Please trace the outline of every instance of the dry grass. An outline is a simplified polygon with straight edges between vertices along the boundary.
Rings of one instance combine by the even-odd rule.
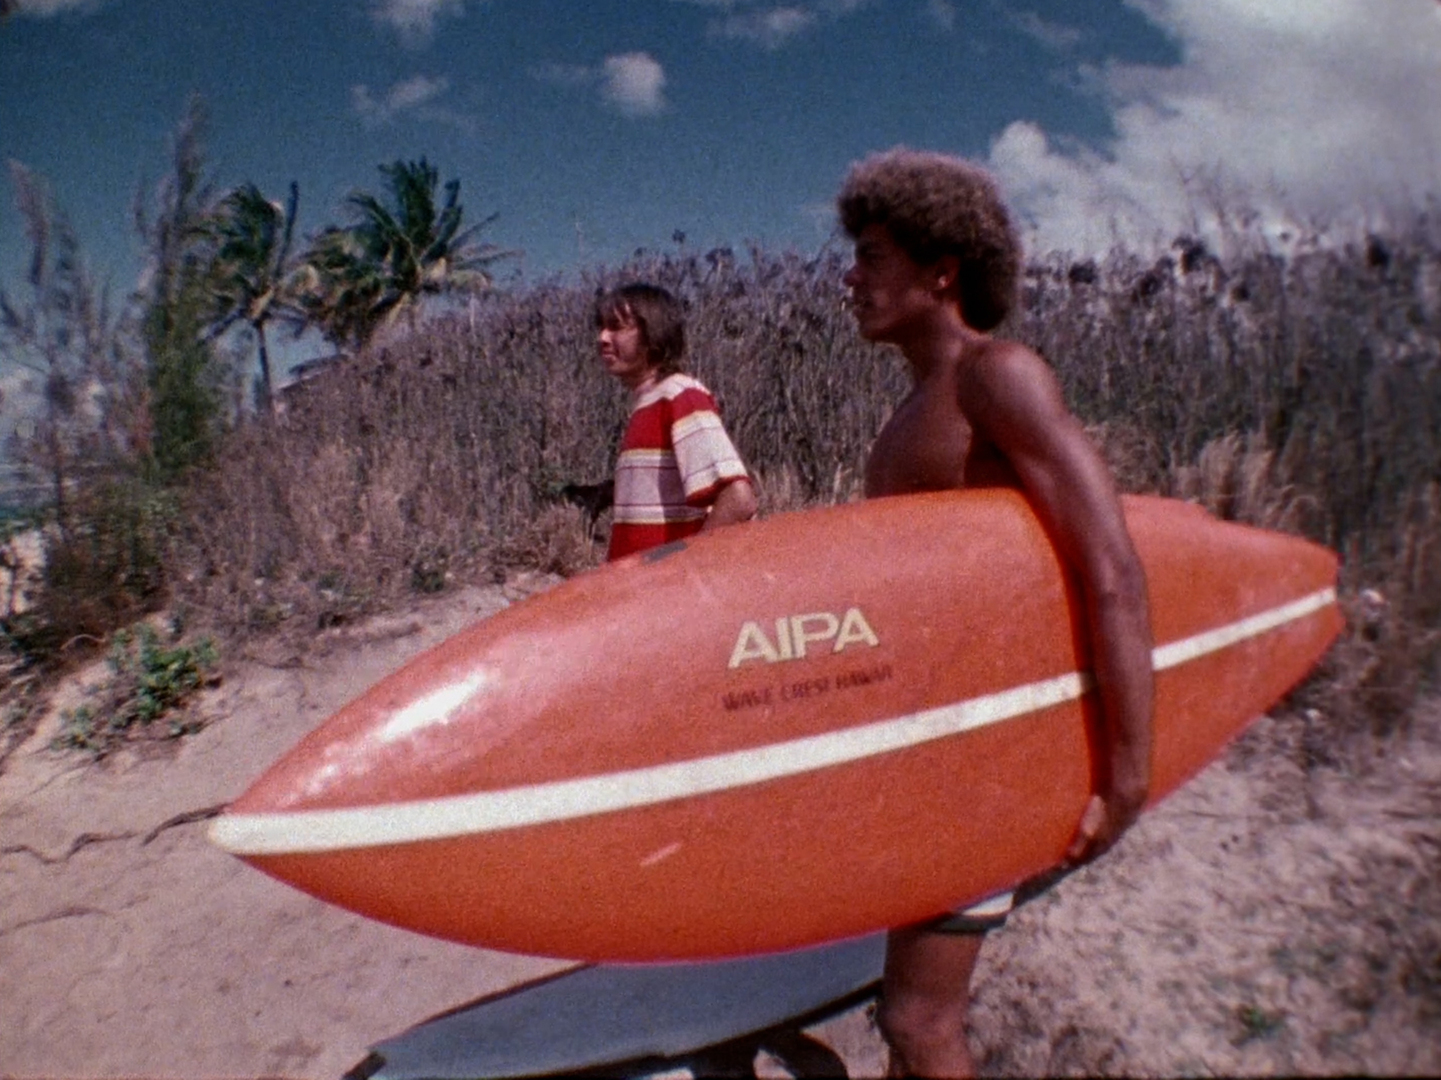
[[[531,568],[570,574],[600,560],[604,525],[559,502],[562,486],[607,478],[624,415],[624,396],[595,363],[589,304],[597,289],[640,277],[667,286],[687,302],[692,370],[715,390],[737,444],[758,478],[764,514],[855,498],[869,443],[907,387],[900,359],[860,340],[843,305],[843,253],[828,250],[813,258],[754,250],[639,255],[629,264],[490,296],[326,370],[287,393],[283,416],[236,431],[217,468],[192,487],[166,559],[173,599],[225,634],[289,627],[305,633],[387,606],[407,595]],[[1284,258],[1245,236],[1219,256],[1187,240],[1159,264],[1143,264],[1123,251],[1091,265],[1041,259],[1027,271],[1024,308],[1006,329],[1047,356],[1126,488],[1199,500],[1220,516],[1303,533],[1343,552],[1350,629],[1317,685],[1360,727],[1390,730],[1416,691],[1438,676],[1441,559],[1441,240],[1423,217],[1412,231],[1356,249],[1313,243]]]
[[[1342,598],[1350,629],[1325,660],[1316,678],[1301,690],[1298,703],[1341,719],[1341,731],[1368,731],[1387,736],[1406,727],[1418,696],[1441,678],[1441,485],[1434,483],[1415,493],[1402,510],[1389,550],[1367,563],[1356,554],[1359,543],[1350,545],[1344,561]]]

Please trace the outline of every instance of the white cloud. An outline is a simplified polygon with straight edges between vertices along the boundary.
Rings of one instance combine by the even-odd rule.
[[[927,0],[923,9],[929,21],[944,31],[949,32],[954,31],[957,21],[957,13],[955,5],[951,0]]]
[[[423,118],[437,118],[434,114],[425,115],[426,107],[449,89],[449,81],[443,77],[439,78],[418,75],[413,78],[396,83],[380,97],[375,97],[367,86],[362,84],[351,87],[352,108],[368,123],[383,124],[404,113],[421,111]]]
[[[721,13],[709,21],[706,32],[713,37],[742,41],[771,51],[775,51],[827,21],[837,20],[871,4],[875,0],[802,0],[790,3],[777,3],[772,0],[683,0],[683,2]],[[932,17],[949,18],[953,24],[955,14],[950,0],[930,0]]]
[[[635,117],[657,114],[665,108],[664,89],[666,78],[662,65],[644,51],[610,56],[603,61],[601,73],[603,98],[625,115]]]
[[[71,11],[82,11],[97,8],[102,0],[12,0],[13,10],[18,14],[44,18]]]
[[[375,22],[396,32],[404,43],[411,45],[425,44],[432,38],[438,21],[445,16],[460,17],[464,12],[465,0],[371,0],[371,13]]]
[[[563,88],[596,88],[602,101],[624,115],[635,118],[657,115],[667,108],[664,91],[667,79],[662,65],[646,52],[634,52],[606,57],[601,64],[594,66],[549,62],[532,67],[530,74],[539,81]]]
[[[791,39],[810,29],[817,21],[816,13],[801,6],[784,6],[758,11],[737,12],[712,23],[710,32],[716,36],[750,42],[769,50],[779,49]]]
[[[1023,32],[1048,48],[1060,52],[1069,50],[1079,43],[1082,33],[1079,29],[1060,23],[1044,19],[1034,12],[1027,11],[1011,14],[1011,21]]]
[[[1116,137],[1099,152],[1059,147],[1032,122],[1014,122],[993,144],[990,160],[1014,205],[1036,225],[1036,245],[1092,252],[1118,238],[1134,244],[1166,239],[1213,216],[1212,195],[1221,191],[1270,220],[1337,222],[1373,215],[1441,188],[1441,110],[1423,105],[1441,100],[1441,4],[1409,0],[1129,0],[1178,41],[1183,59],[1175,68],[1116,64],[1097,74],[1111,105]]]

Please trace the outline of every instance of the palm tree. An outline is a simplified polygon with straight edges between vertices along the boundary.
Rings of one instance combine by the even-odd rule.
[[[307,315],[338,348],[359,349],[381,323],[375,313],[384,289],[384,268],[369,256],[366,246],[353,229],[330,226],[313,239],[299,272],[299,298]]]
[[[225,195],[209,225],[216,246],[208,285],[214,302],[209,337],[213,339],[243,321],[256,336],[260,376],[259,403],[267,413],[272,407],[273,388],[267,340],[267,325],[277,320],[299,327],[306,322],[306,314],[293,293],[291,248],[298,204],[298,185],[292,182],[286,205],[268,200],[254,184],[247,184]]]
[[[494,283],[488,267],[497,260],[514,254],[473,238],[496,218],[496,214],[462,231],[463,209],[459,201],[460,180],[450,180],[443,187],[443,202],[437,205],[438,170],[424,159],[381,166],[389,196],[388,204],[365,192],[353,193],[346,201],[358,219],[348,228],[329,228],[316,237],[306,257],[306,308],[336,342],[361,346],[380,327],[405,316],[414,324],[424,298],[451,292],[485,290]]]

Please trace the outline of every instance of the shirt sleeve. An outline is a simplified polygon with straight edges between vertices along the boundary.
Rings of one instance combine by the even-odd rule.
[[[687,504],[694,506],[709,506],[725,485],[735,480],[748,478],[747,471],[724,427],[715,402],[709,392],[698,386],[691,386],[675,397],[672,402],[672,441],[678,470],[680,474]]]

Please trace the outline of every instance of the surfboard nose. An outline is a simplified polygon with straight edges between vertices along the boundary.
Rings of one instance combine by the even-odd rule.
[[[503,744],[509,736],[508,725],[522,720],[515,707],[516,690],[495,663],[495,646],[469,640],[451,639],[382,680],[315,728],[250,784],[212,825],[211,839],[225,850],[235,850],[239,818],[380,805],[398,800],[411,801],[464,789],[482,747],[488,742]],[[500,641],[502,651],[516,646]]]

